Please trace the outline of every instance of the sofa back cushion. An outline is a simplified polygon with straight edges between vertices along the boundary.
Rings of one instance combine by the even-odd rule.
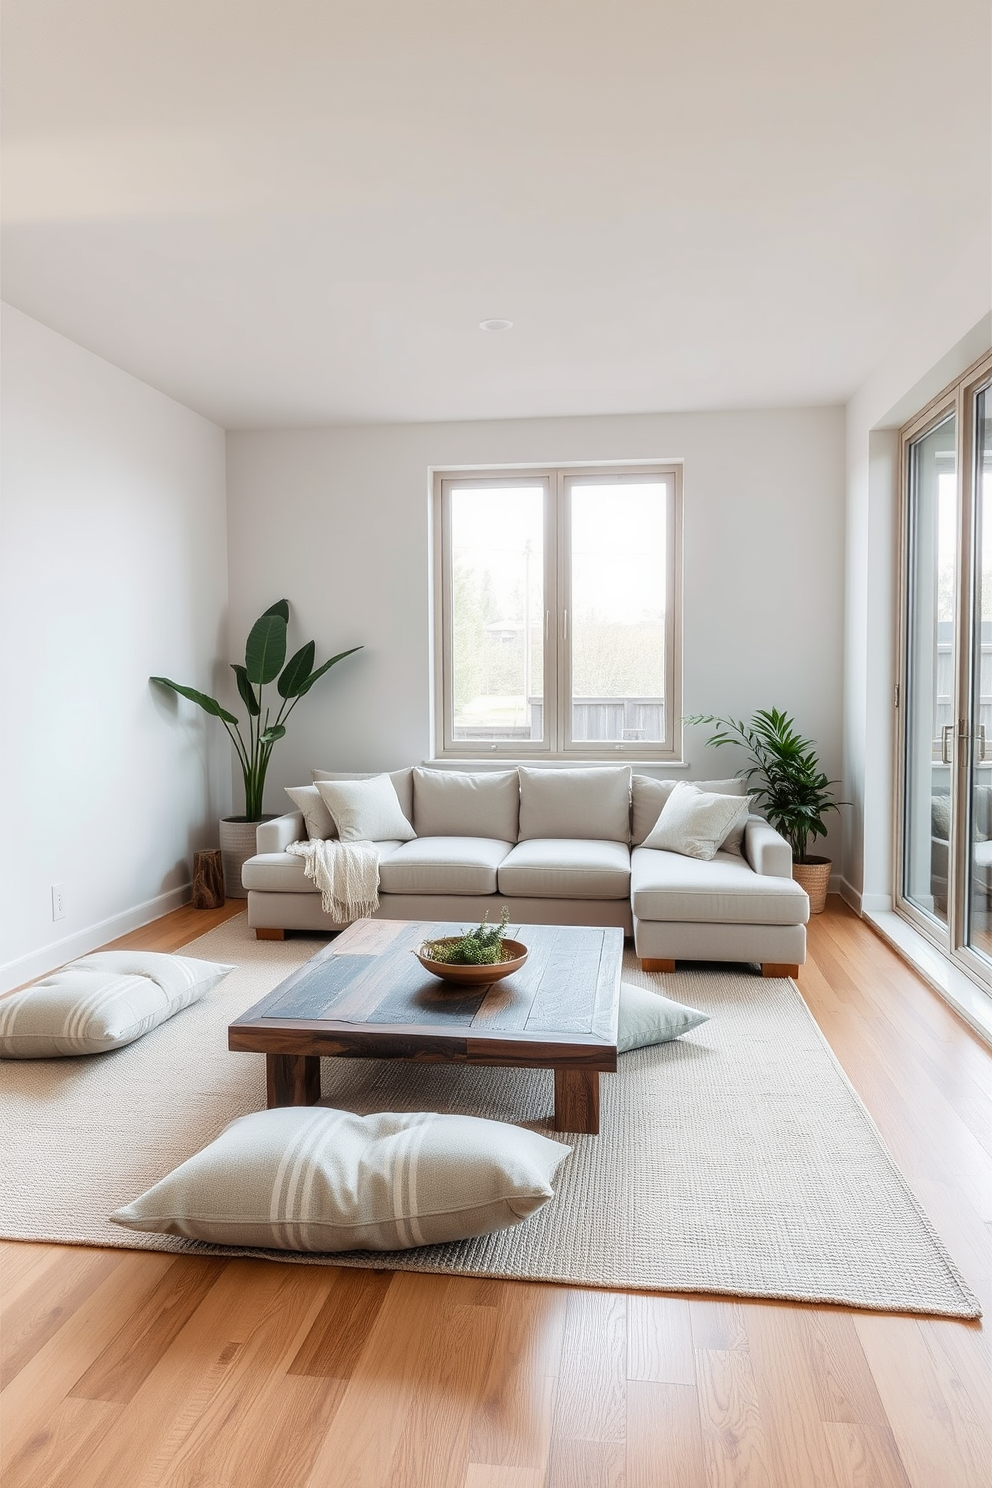
[[[518,771],[520,783],[519,841],[540,838],[573,838],[629,843],[631,771],[629,767],[558,769],[540,769],[521,766]]]
[[[519,810],[519,784],[516,770],[474,773],[416,768],[413,772],[413,823],[418,837],[462,836],[494,839],[512,843],[517,841]]]
[[[641,845],[655,826],[676,782],[635,774],[632,779],[632,817],[631,840],[633,846]],[[697,789],[708,793],[738,796],[745,795],[745,782],[737,778],[720,780],[691,782]]]
[[[413,769],[409,767],[388,774],[393,784],[402,813],[409,823],[413,821]],[[311,773],[315,784],[321,781],[346,781],[371,779],[381,772],[331,772],[314,768]],[[337,836],[336,828],[333,835]]]

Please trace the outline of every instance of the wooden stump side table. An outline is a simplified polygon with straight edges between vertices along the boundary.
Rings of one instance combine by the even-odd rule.
[[[196,909],[208,909],[222,907],[225,902],[225,892],[221,849],[197,850],[194,855],[192,890],[192,907]]]

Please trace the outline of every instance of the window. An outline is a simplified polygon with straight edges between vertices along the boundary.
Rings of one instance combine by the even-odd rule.
[[[677,759],[681,744],[681,579],[680,467],[667,465],[439,473],[435,478],[437,685],[437,750],[439,757],[553,757]]]

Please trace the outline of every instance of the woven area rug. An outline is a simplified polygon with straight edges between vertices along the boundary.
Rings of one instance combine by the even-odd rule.
[[[488,1237],[399,1253],[304,1256],[264,1251],[277,1260],[546,1280],[612,1288],[733,1294],[962,1317],[981,1315],[977,1304],[790,981],[764,979],[741,968],[691,969],[664,976],[643,974],[629,953],[624,975],[711,1014],[711,1021],[674,1043],[621,1056],[618,1074],[602,1078],[602,1129],[599,1137],[575,1136],[553,1200],[526,1224]],[[206,1254],[259,1254],[122,1231],[106,1218],[216,1136],[232,1118],[265,1106],[263,1056],[227,1052],[227,1023],[327,942],[312,938],[257,943],[240,916],[190,944],[191,954],[238,964],[210,997],[124,1050],[100,1056],[0,1064],[0,1115],[4,1137],[0,1232],[7,1238]],[[551,1072],[324,1060],[323,1103],[364,1113],[379,1110],[461,1111],[547,1130],[553,1100]]]

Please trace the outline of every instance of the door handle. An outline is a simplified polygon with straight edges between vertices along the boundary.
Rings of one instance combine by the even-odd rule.
[[[941,732],[941,762],[946,765],[951,765],[951,760],[948,754],[948,741],[954,729],[954,724],[943,725]]]
[[[979,745],[979,761],[984,762],[986,758],[986,730],[984,725],[980,725],[977,731],[977,737]]]

